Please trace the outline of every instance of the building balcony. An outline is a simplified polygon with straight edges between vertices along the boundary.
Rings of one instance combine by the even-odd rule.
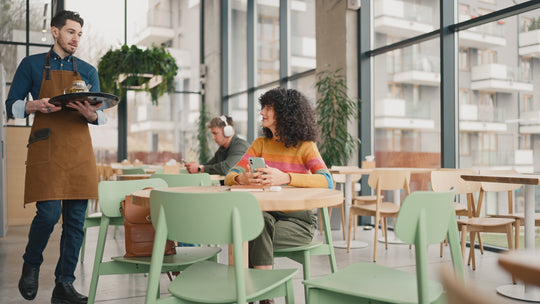
[[[533,165],[533,150],[515,150],[514,155],[514,164],[518,166]]]
[[[404,83],[431,86],[440,86],[440,61],[438,57],[418,54],[413,54],[409,55],[404,55],[402,59],[403,65],[400,69],[395,69],[396,71],[393,76],[393,81],[399,83]]]
[[[519,118],[520,125],[519,130],[520,134],[540,134],[540,111],[529,111],[525,112],[521,112],[520,115],[520,120]]]
[[[385,99],[375,102],[375,128],[412,129],[435,129],[435,123],[433,119],[431,119],[431,108],[429,104],[414,104],[402,99]]]
[[[524,56],[529,56],[533,57],[540,58],[540,29],[526,32],[519,33],[519,55]]]
[[[497,22],[493,22],[486,24],[469,29],[464,31],[460,31],[458,36],[459,38],[459,45],[462,47],[467,47],[481,49],[489,49],[506,45],[506,40],[504,37],[504,30],[505,24]],[[471,19],[471,16],[460,15],[460,22],[466,20]]]
[[[152,9],[147,12],[147,27],[142,30],[137,36],[137,43],[142,45],[151,46],[152,44],[159,45],[166,42],[171,40],[175,37],[175,33],[172,27],[172,12],[168,10],[162,10]]]
[[[507,126],[504,120],[504,111],[490,106],[476,105],[464,104],[460,104],[459,109],[459,125],[460,131],[477,132],[507,132]]]
[[[387,34],[394,36],[403,37],[407,38],[433,31],[434,29],[432,17],[432,9],[431,7],[414,4],[406,3],[404,1],[390,0],[379,0],[374,2],[374,31],[378,33]]]
[[[531,80],[530,71],[523,71],[516,67],[510,67],[500,64],[491,63],[493,64],[486,64],[472,67],[471,76],[472,83],[471,84],[471,89],[476,90],[505,93],[528,92],[533,92],[533,87]]]
[[[459,121],[473,121],[490,122],[505,123],[505,118],[504,113],[501,109],[495,108],[491,106],[482,105],[460,104],[459,109]]]

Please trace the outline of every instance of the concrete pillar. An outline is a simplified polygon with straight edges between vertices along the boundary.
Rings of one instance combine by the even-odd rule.
[[[346,78],[346,82],[348,89],[348,96],[352,98],[358,97],[358,28],[358,11],[354,10],[348,9],[347,0],[327,0],[323,1],[316,1],[316,72],[318,73],[324,70],[329,70],[334,71],[340,68],[342,73]],[[356,137],[358,136],[357,121],[349,122],[348,129],[351,134]],[[358,165],[358,150],[350,159],[349,165]]]
[[[205,29],[204,34],[204,60],[206,67],[206,71],[205,100],[208,112],[215,114],[219,114],[221,110],[221,102],[222,98],[221,93],[221,12],[221,1],[208,0],[204,0],[204,25]]]

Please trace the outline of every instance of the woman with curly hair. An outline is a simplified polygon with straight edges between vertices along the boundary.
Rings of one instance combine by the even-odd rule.
[[[315,111],[305,96],[296,90],[280,88],[274,88],[262,95],[259,100],[262,109],[260,113],[262,117],[263,135],[255,140],[236,166],[232,168],[227,175],[225,181],[225,185],[246,184],[258,184],[268,186],[287,185],[297,187],[333,188],[333,181],[315,143],[318,139],[318,134]],[[317,227],[317,220],[311,210],[292,212],[264,212],[265,226],[260,236],[249,243],[249,256],[251,267],[262,269],[272,269],[273,261],[273,248],[280,248],[298,246],[310,243]],[[250,157],[261,157],[265,158],[266,168],[257,169],[256,173],[251,173],[248,161]]]

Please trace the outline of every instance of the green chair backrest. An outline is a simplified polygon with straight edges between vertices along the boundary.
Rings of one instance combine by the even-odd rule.
[[[431,244],[439,244],[448,236],[454,268],[457,274],[462,277],[463,275],[463,265],[456,218],[453,202],[454,201],[455,191],[454,190],[443,192],[427,192],[419,191],[411,193],[405,198],[395,223],[395,232],[398,237],[406,243],[415,245],[417,281],[418,287],[418,297],[420,303],[424,303],[426,299],[429,299],[428,290],[429,279],[427,265],[427,246]]]
[[[154,227],[160,219],[159,207],[163,206],[168,233],[167,238],[171,240],[187,243],[218,244],[227,244],[252,240],[259,235],[263,227],[263,219],[261,210],[257,200],[250,192],[192,193],[183,193],[164,190],[153,190],[150,195],[151,215]],[[239,235],[235,236],[232,229],[238,229]]]
[[[128,168],[122,168],[122,174],[145,174],[144,168],[142,167],[132,167]]]
[[[150,195],[150,204],[152,223],[156,231],[149,276],[148,295],[158,291],[158,285],[157,280],[152,279],[159,275],[166,239],[179,242],[201,244],[233,244],[234,256],[234,275],[238,303],[246,303],[246,284],[243,251],[243,242],[251,240],[257,237],[263,229],[264,223],[261,209],[253,194],[246,192],[194,193],[184,193],[161,190],[153,190]]]
[[[151,178],[158,178],[162,179],[166,181],[169,187],[175,187],[196,186],[212,186],[212,181],[210,176],[208,173],[186,174],[165,174],[157,173],[152,175],[151,174]]]
[[[152,178],[148,179],[133,180],[121,181],[102,181],[98,184],[99,204],[102,214],[108,217],[123,217],[120,211],[121,201],[125,199],[125,196],[147,187],[158,188],[167,188],[168,186],[164,180],[156,178]]]

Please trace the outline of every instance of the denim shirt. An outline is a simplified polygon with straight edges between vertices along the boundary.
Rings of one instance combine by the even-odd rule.
[[[6,106],[7,116],[11,118],[25,118],[27,115],[25,109],[26,103],[25,99],[29,92],[34,100],[38,99],[42,82],[46,53],[32,55],[24,58],[19,65],[13,79],[12,84],[6,102]],[[56,70],[73,71],[73,60],[77,60],[77,69],[81,77],[87,84],[91,84],[90,92],[99,92],[100,88],[99,79],[97,71],[93,66],[82,60],[72,55],[67,56],[63,59],[51,49],[51,70]],[[107,118],[101,109],[96,111],[98,118],[94,124],[100,125],[107,123]]]

